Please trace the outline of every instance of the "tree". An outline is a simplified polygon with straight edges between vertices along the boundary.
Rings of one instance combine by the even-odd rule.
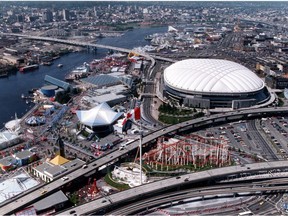
[[[57,93],[55,97],[55,100],[60,103],[63,104],[67,103],[71,98],[69,94],[68,93],[68,92],[61,91]]]

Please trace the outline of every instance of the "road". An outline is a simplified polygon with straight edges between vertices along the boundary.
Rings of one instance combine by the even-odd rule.
[[[142,108],[144,116],[143,116],[145,120],[146,120],[152,125],[156,125],[156,127],[163,127],[163,124],[157,120],[153,118],[151,112],[153,112],[151,104],[152,106],[153,102],[153,98],[151,97],[144,97],[143,99]],[[161,66],[161,62],[157,61],[156,61],[154,67],[146,72],[146,79],[149,80],[153,81],[154,78],[157,72],[160,71]],[[147,82],[145,86],[144,85],[144,89],[143,93],[147,93],[156,94],[155,89],[155,82]]]
[[[219,195],[224,195],[228,197],[234,197],[237,195],[243,194],[251,196],[254,195],[259,195],[265,191],[268,193],[277,190],[285,191],[287,189],[285,185],[287,183],[287,179],[277,185],[270,186],[271,182],[266,185],[265,184],[261,185],[264,187],[258,187],[255,182],[249,183],[236,184],[206,187],[200,188],[191,188],[184,190],[171,192],[151,197],[135,202],[135,199],[140,200],[136,197],[130,202],[123,203],[125,202],[120,203],[118,198],[119,194],[113,194],[108,197],[101,198],[73,209],[77,214],[98,214],[103,213],[103,208],[107,208],[111,203],[115,203],[111,209],[114,209],[110,212],[105,212],[105,214],[114,215],[131,215],[139,213],[145,211],[154,207],[171,203],[177,201],[182,204],[185,199],[197,198],[198,197],[203,199],[210,198],[218,198]],[[59,213],[59,215],[67,215],[72,209],[70,209],[63,212]],[[96,211],[94,210],[89,211],[90,207],[88,206],[94,206],[93,208],[97,209]],[[132,191],[134,189],[129,189]],[[105,203],[108,205],[103,205]],[[107,200],[106,202],[102,201]]]
[[[108,155],[104,156],[96,161],[94,161],[89,164],[87,169],[80,169],[75,171],[68,174],[69,180],[64,183],[61,179],[57,179],[49,183],[42,187],[36,187],[33,191],[28,194],[19,195],[19,198],[15,198],[1,204],[0,215],[10,214],[14,211],[16,211],[27,205],[31,204],[37,200],[39,200],[43,197],[53,193],[60,187],[65,184],[79,177],[92,172],[96,172],[98,168],[109,163],[114,163],[111,161],[117,161],[118,157],[121,157],[127,154],[128,152],[137,148],[139,144],[138,141],[135,141],[128,146],[122,151],[115,151]],[[150,133],[143,137],[142,144],[144,145],[155,140],[159,137],[172,132],[179,130],[196,129],[201,126],[210,126],[214,122],[221,123],[225,123],[230,120],[239,120],[244,118],[261,116],[262,117],[266,115],[274,115],[287,114],[288,112],[287,108],[283,107],[273,108],[263,108],[238,111],[222,113],[196,119],[191,120],[177,124],[169,126],[157,131]],[[279,165],[286,164],[288,167],[288,161],[281,161]],[[246,169],[240,168],[238,172],[243,171]],[[43,191],[48,191],[44,194],[42,194]],[[208,172],[213,172],[213,169]],[[205,176],[202,172],[203,176],[201,178]],[[205,177],[211,176],[209,175]]]
[[[276,154],[278,153],[274,151],[276,150],[274,149],[273,149],[261,135],[262,134],[259,134],[258,130],[256,127],[255,120],[251,120],[253,121],[248,121],[248,129],[251,134],[251,135],[255,141],[256,142],[261,146],[262,151],[261,155],[266,155],[263,157],[269,160],[278,160],[282,158]]]

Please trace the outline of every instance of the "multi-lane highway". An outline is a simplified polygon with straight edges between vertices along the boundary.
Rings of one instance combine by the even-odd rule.
[[[261,145],[262,153],[264,153],[260,155],[265,155],[265,159],[266,158],[269,160],[278,160],[282,158],[276,153],[278,152],[274,152],[274,150],[261,135],[258,131],[255,124],[255,121],[250,121],[248,122],[250,129],[251,127],[250,133],[253,135],[254,139],[258,140],[260,142],[257,142]]]
[[[178,191],[170,193],[166,193],[166,194],[145,199],[138,202],[132,203],[119,208],[109,212],[109,215],[131,215],[142,212],[155,207],[158,206],[173,203],[171,202],[179,201],[180,203],[184,203],[183,200],[188,199],[195,198],[199,197],[199,200],[205,200],[206,197],[210,199],[213,198],[217,199],[223,195],[227,198],[228,197],[234,197],[240,193],[247,193],[251,196],[259,194],[264,191],[268,191],[274,194],[274,188],[271,186],[265,186],[260,188],[254,187],[254,183],[249,183],[250,184],[227,185],[220,187],[218,186],[208,187]],[[287,190],[282,186],[282,191]],[[68,213],[69,211],[63,213]],[[235,212],[230,212],[235,214]]]
[[[263,172],[264,170],[281,169],[287,169],[288,161],[284,161],[282,162],[268,162],[251,164],[247,167],[237,166],[222,168],[182,175],[181,177],[174,177],[160,181],[154,182],[107,196],[73,208],[73,211],[80,215],[90,214],[99,210],[114,206],[119,206],[129,202],[135,202],[135,200],[140,200],[157,193],[164,194],[164,191],[187,184],[191,185],[192,188],[187,197],[185,191],[178,192],[179,197],[174,196],[171,201],[171,193],[165,201],[163,196],[163,202],[156,198],[150,198],[155,201],[155,205],[161,204],[175,200],[179,200],[191,197],[210,195],[246,192],[253,192],[260,195],[261,191],[280,190],[286,190],[287,187],[280,184],[287,184],[287,179],[276,183],[282,186],[268,186],[269,185],[273,184],[270,180],[265,183],[254,183],[255,188],[250,186],[243,188],[239,185],[235,185],[230,187],[224,186],[215,186],[216,190],[212,192],[208,190],[194,189],[192,185],[194,185],[198,182],[203,182],[209,179],[215,179],[238,173],[252,173]],[[150,207],[154,205],[153,202],[149,204],[149,202],[143,202],[147,205],[142,207]],[[59,215],[67,215],[72,209],[63,212]],[[141,206],[135,207],[130,210],[135,210]],[[221,187],[220,189],[216,187]]]
[[[121,151],[115,151],[110,154],[90,163],[87,169],[80,169],[75,171],[68,174],[69,178],[69,181],[64,182],[60,179],[54,181],[49,183],[42,187],[38,187],[28,194],[24,194],[19,196],[19,198],[15,198],[1,204],[0,215],[9,214],[15,211],[20,209],[24,206],[31,204],[37,200],[39,200],[43,197],[53,193],[60,187],[65,184],[83,175],[91,172],[95,172],[100,167],[109,163],[126,154],[130,151],[138,147],[139,145],[138,141],[133,141],[125,150]],[[191,120],[170,126],[164,128],[157,131],[151,133],[143,137],[142,143],[143,145],[147,143],[155,141],[158,137],[162,136],[168,133],[180,130],[194,129],[195,130],[199,127],[208,126],[212,123],[223,123],[228,121],[239,120],[251,117],[259,117],[275,115],[288,114],[288,110],[284,107],[280,107],[276,108],[263,108],[247,110],[230,112],[219,114],[209,116]],[[43,191],[47,191],[43,195]]]
[[[220,168],[211,170],[188,174],[184,175],[180,177],[175,177],[143,185],[142,186],[110,195],[107,201],[107,197],[92,201],[96,203],[85,204],[81,206],[76,207],[79,214],[84,214],[88,212],[94,211],[95,208],[107,207],[112,203],[116,204],[122,202],[126,200],[132,200],[143,196],[147,194],[153,195],[151,194],[186,184],[191,184],[205,181],[212,179],[222,178],[228,175],[233,175],[243,173],[253,173],[262,172],[266,170],[282,169],[286,169],[288,165],[288,161],[277,161],[273,162],[269,162],[250,164],[246,167],[240,166],[236,166]],[[63,180],[58,179],[38,189],[33,191],[6,205],[1,207],[0,212],[1,215],[9,215],[26,206],[31,204],[42,196],[48,195],[57,190],[64,184]],[[95,162],[89,165],[87,169],[80,169],[74,172],[67,175],[69,179],[67,182],[72,179],[94,169],[100,165],[97,165],[103,163],[104,158],[100,158],[96,164]],[[42,193],[46,190],[45,194]]]

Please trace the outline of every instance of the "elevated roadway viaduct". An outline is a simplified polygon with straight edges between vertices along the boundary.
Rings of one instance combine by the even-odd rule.
[[[259,188],[260,187],[255,187],[254,183],[247,183],[249,184],[230,185],[226,185],[221,187],[217,186],[200,188],[194,189],[195,188],[172,192],[163,194],[136,202],[129,203],[128,205],[123,206],[113,207],[113,209],[107,209],[106,214],[113,215],[133,215],[145,212],[149,213],[160,208],[168,208],[174,205],[182,205],[190,202],[194,202],[206,200],[226,198],[231,198],[239,196],[255,196],[273,194],[279,194],[280,190],[282,192],[286,191],[284,186],[280,184],[279,188],[274,186],[266,186]],[[224,209],[221,209],[221,204],[218,204],[218,214],[222,215]],[[203,207],[200,211],[198,209],[198,214],[195,212],[196,215],[206,212],[207,208]],[[236,204],[241,209],[241,202]],[[229,213],[235,216],[235,211]],[[72,210],[64,212],[68,214]],[[227,203],[225,205],[225,210],[230,210],[226,208]],[[189,215],[194,215],[193,213],[189,212]],[[280,189],[275,191],[275,188]],[[105,210],[104,208],[99,211]],[[245,207],[246,205],[249,203],[245,203]]]
[[[10,199],[5,202],[1,203],[0,208],[0,215],[8,215],[21,209],[26,206],[30,205],[39,200],[57,191],[61,187],[70,182],[84,175],[88,175],[90,173],[95,173],[101,166],[114,163],[121,157],[125,157],[127,153],[138,148],[139,144],[138,140],[135,140],[134,142],[127,146],[125,150],[121,151],[114,151],[110,154],[102,157],[90,163],[86,169],[80,169],[66,174],[70,180],[63,182],[60,178],[53,181],[43,186],[38,186],[31,190],[27,193],[24,193],[14,198]],[[213,123],[225,123],[228,121],[240,120],[248,118],[254,118],[267,116],[280,115],[284,115],[288,114],[288,109],[285,107],[280,107],[276,108],[263,108],[239,111],[223,113],[200,118],[191,120],[170,126],[164,128],[146,135],[142,139],[142,145],[149,144],[147,143],[155,142],[157,138],[169,133],[177,131],[196,130],[200,127],[209,126]],[[284,167],[288,165],[288,161],[282,161],[280,162],[274,162],[278,165],[272,169]],[[239,171],[244,171],[244,168],[240,168],[239,167]],[[164,180],[163,184],[168,185]],[[208,171],[213,173],[213,170]],[[270,168],[268,166],[266,169]],[[238,169],[237,165],[236,168]]]
[[[209,187],[209,189],[204,188],[200,189],[194,187],[199,183],[222,178],[228,175],[233,175],[241,173],[254,173],[260,171],[275,169],[287,169],[288,161],[283,162],[267,162],[250,164],[248,170],[247,167],[236,166],[221,168],[205,171],[182,175],[181,177],[174,177],[146,184],[127,190],[103,197],[85,204],[72,208],[57,214],[60,215],[68,215],[72,211],[78,215],[87,215],[95,213],[97,214],[104,209],[114,209],[118,207],[134,203],[141,200],[144,200],[145,204],[142,208],[149,208],[158,205],[188,198],[211,195],[215,196],[219,194],[253,193],[260,195],[261,192],[275,190],[286,190],[287,179],[277,182],[279,186],[273,185],[272,179],[270,182],[262,184],[254,183],[254,184],[246,183],[231,185],[230,186],[224,185]],[[185,187],[190,188],[188,195],[185,191],[175,192],[175,191]],[[157,197],[153,198],[156,194],[163,194],[166,193],[170,193],[164,200],[165,194],[161,198]],[[131,210],[135,211],[129,213],[133,214],[139,210],[140,206],[138,205]],[[174,197],[170,191],[174,188]],[[246,184],[249,184],[249,187],[245,187]],[[116,215],[121,212],[117,212]]]

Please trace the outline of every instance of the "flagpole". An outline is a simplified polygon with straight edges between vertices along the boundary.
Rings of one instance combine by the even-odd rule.
[[[140,151],[140,185],[142,185],[142,127],[141,126],[142,124],[140,119],[140,139],[139,143],[140,147],[139,145]]]

